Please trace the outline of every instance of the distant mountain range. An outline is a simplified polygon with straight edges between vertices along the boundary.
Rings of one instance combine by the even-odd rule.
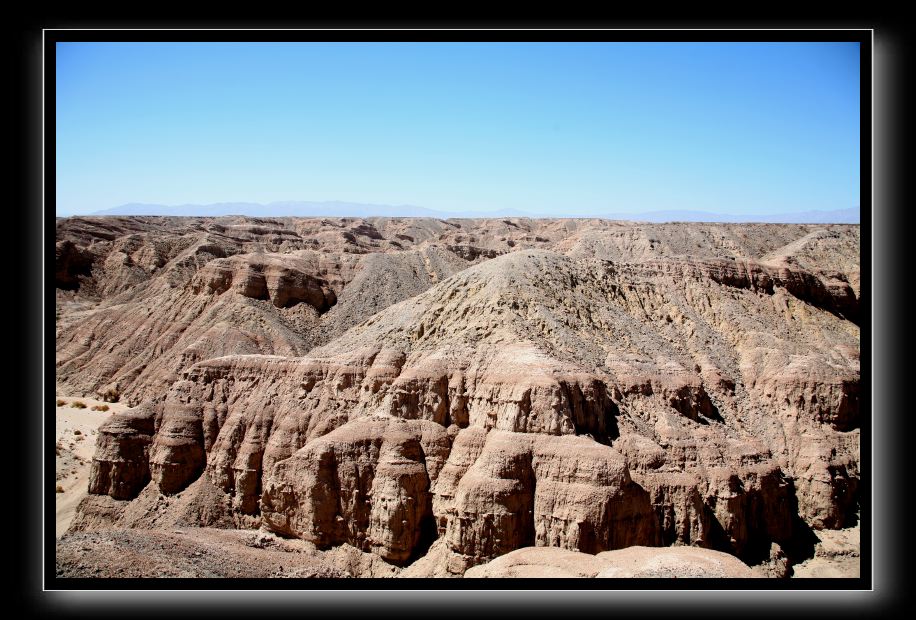
[[[603,219],[654,222],[725,222],[796,223],[800,224],[817,223],[860,224],[860,212],[858,208],[823,211],[816,210],[794,213],[739,215],[683,210],[667,210],[636,213],[579,214],[573,212],[553,214],[527,212],[514,209],[504,209],[486,212],[478,211],[440,211],[407,205],[400,206],[353,203],[336,201],[320,202],[286,201],[266,204],[252,203],[217,203],[205,205],[186,204],[173,206],[154,204],[131,203],[92,213],[92,215],[194,216],[207,217],[234,215],[258,217],[426,217],[442,219],[455,218],[486,218],[509,217],[540,218],[564,217],[569,218],[598,218]]]

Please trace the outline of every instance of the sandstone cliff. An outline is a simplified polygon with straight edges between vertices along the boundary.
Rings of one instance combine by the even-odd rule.
[[[89,491],[72,529],[184,525],[263,526],[327,549],[347,545],[401,566],[435,554],[441,574],[455,575],[523,547],[556,547],[592,554],[633,546],[685,544],[725,551],[755,564],[784,548],[797,555],[806,528],[841,528],[855,519],[859,473],[858,227],[629,225],[589,221],[288,220],[252,221],[237,219],[144,222],[142,218],[70,219],[59,222],[59,282],[58,385],[144,402],[101,428]]]

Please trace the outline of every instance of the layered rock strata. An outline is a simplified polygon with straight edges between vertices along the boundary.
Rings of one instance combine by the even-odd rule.
[[[227,495],[230,513],[258,517],[271,530],[325,547],[347,544],[403,566],[435,546],[452,575],[525,546],[556,547],[594,554],[636,545],[686,544],[726,551],[753,562],[768,559],[774,545],[791,547],[805,527],[841,527],[857,502],[859,386],[857,303],[854,292],[804,268],[774,268],[748,261],[659,259],[630,263],[570,257],[546,250],[519,250],[469,267],[372,316],[305,356],[229,355],[185,365],[164,397],[129,418],[115,416],[102,430],[90,491],[122,501],[136,494],[179,495],[202,479]]]

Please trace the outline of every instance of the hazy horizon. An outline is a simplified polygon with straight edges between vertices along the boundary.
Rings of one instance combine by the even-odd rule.
[[[818,210],[790,213],[733,215],[703,211],[675,210],[663,210],[637,213],[625,212],[594,214],[583,214],[572,211],[559,214],[542,214],[514,209],[501,209],[494,211],[440,211],[409,205],[358,204],[341,201],[314,202],[300,201],[282,201],[268,204],[250,203],[217,203],[202,205],[164,205],[133,203],[85,214],[58,215],[58,217],[103,216],[153,216],[204,217],[241,216],[261,218],[276,217],[314,217],[369,218],[373,217],[457,219],[466,218],[591,219],[623,220],[653,222],[791,223],[798,224],[817,223],[860,224],[860,212],[858,208],[835,210]]]

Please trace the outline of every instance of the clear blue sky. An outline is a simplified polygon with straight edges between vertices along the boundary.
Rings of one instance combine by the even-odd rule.
[[[491,210],[510,208],[555,215],[683,209],[739,214],[759,214],[859,207],[859,48],[855,43],[425,43],[186,43],[59,43],[57,49],[57,214],[87,213],[132,202],[165,204],[334,200],[395,205],[409,204],[439,210]]]

